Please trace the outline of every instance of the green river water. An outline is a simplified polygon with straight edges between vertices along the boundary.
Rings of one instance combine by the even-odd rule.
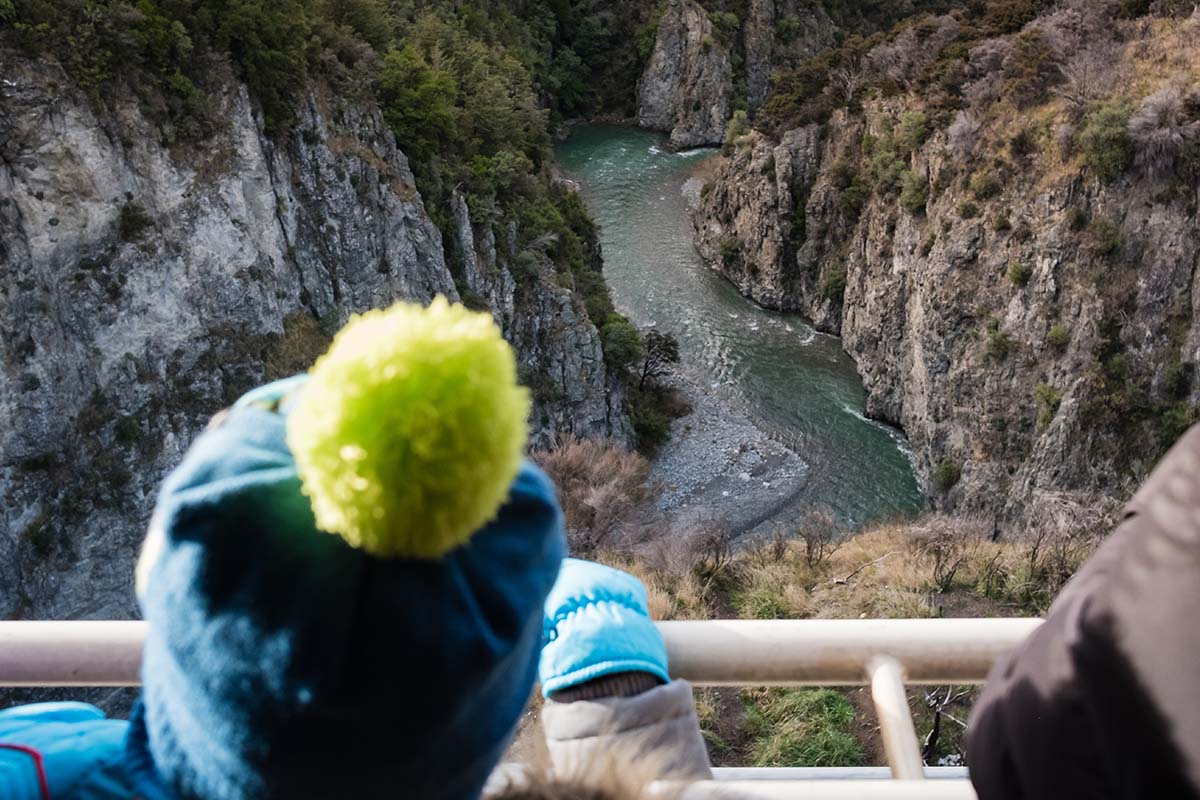
[[[754,305],[703,263],[694,248],[683,185],[700,163],[715,151],[667,152],[658,134],[621,126],[581,126],[557,147],[557,157],[570,176],[581,184],[582,194],[600,227],[606,274],[617,307],[639,326],[655,325],[679,338],[683,364],[701,371],[710,391],[747,416],[756,427],[809,463],[815,485],[805,493],[805,502],[828,506],[842,519],[856,525],[874,518],[914,513],[924,504],[901,434],[863,416],[865,393],[850,357],[843,352],[838,339],[817,333],[798,316],[772,312]]]

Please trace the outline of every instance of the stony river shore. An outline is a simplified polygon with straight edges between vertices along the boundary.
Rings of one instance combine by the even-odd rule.
[[[671,378],[672,385],[687,397],[693,409],[691,414],[674,422],[672,439],[661,448],[653,463],[651,477],[661,485],[659,509],[668,513],[674,527],[714,525],[726,528],[736,539],[770,534],[778,525],[785,524],[799,513],[796,500],[805,493],[810,469],[794,451],[774,440],[755,425],[743,411],[718,396],[700,370],[680,369]]]

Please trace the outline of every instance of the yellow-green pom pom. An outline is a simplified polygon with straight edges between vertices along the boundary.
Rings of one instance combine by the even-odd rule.
[[[342,536],[352,545],[379,556],[437,558],[464,542],[498,512],[521,465],[530,408],[528,390],[517,385],[515,356],[489,315],[472,312],[438,297],[428,308],[406,303],[354,317],[336,337],[329,351],[317,361],[288,416],[287,439],[319,528]]]

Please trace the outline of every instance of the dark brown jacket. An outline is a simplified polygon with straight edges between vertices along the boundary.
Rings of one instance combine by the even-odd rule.
[[[1200,798],[1200,427],[1193,428],[1164,458],[1124,511],[1121,524],[1062,591],[1042,625],[1019,650],[995,666],[973,715],[967,744],[971,778],[980,800],[1035,800],[1067,798]]]

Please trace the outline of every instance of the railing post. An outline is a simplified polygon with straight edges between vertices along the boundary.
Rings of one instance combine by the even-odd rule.
[[[887,757],[892,770],[893,778],[905,780],[924,780],[923,763],[905,690],[903,669],[899,662],[889,656],[877,656],[867,664],[867,677],[869,682]]]

